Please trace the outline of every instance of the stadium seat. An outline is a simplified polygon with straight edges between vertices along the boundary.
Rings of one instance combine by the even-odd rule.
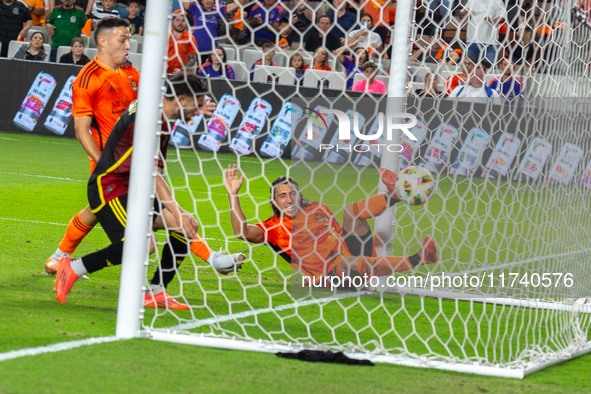
[[[24,45],[29,45],[29,42],[12,40],[9,44],[8,51],[8,58],[13,58],[13,56],[17,49]],[[50,53],[51,51],[51,46],[48,44],[44,44],[44,49],[46,53]]]
[[[295,83],[295,70],[291,68],[285,67],[276,67],[257,65],[255,68],[254,73],[253,82],[261,82],[268,83],[268,76],[274,76],[279,78],[276,81],[277,84],[294,85]]]
[[[84,54],[90,58],[92,60],[98,53],[98,49],[96,48],[85,48],[84,50]]]
[[[346,78],[344,74],[331,71],[311,70],[307,70],[304,75],[304,79],[303,84],[306,87],[319,88],[322,86],[322,82],[326,81],[324,85],[325,88],[337,90],[343,90],[346,85],[345,83]]]
[[[90,38],[83,35],[80,36],[80,37],[82,40],[84,44],[84,47],[87,48],[89,47],[90,43]]]
[[[130,48],[129,52],[132,53],[138,53],[139,46],[139,42],[135,39],[130,39]]]
[[[237,60],[236,55],[236,50],[234,47],[223,45],[218,45],[219,47],[223,47],[226,53],[226,61],[235,61]]]
[[[227,64],[231,66],[233,68],[235,75],[235,80],[238,81],[247,81],[249,78],[249,70],[251,69],[247,69],[246,65],[244,62],[232,61],[228,61]]]
[[[255,62],[261,59],[262,55],[262,50],[254,49],[247,49],[243,52],[242,61],[246,66],[248,70],[250,70]]]
[[[60,58],[65,54],[69,53],[71,51],[71,47],[69,46],[59,46],[57,52],[56,58],[56,62],[59,62]]]
[[[129,53],[129,60],[132,64],[134,68],[135,68],[139,71],[141,71],[141,64],[142,54],[134,53]]]

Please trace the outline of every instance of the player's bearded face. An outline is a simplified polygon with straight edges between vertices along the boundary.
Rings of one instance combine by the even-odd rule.
[[[274,204],[279,210],[285,218],[294,218],[298,215],[300,210],[299,205],[299,192],[295,189],[289,184],[283,184],[275,187]]]

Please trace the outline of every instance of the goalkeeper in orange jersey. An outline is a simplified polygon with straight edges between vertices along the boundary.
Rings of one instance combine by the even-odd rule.
[[[244,176],[239,177],[237,165],[233,165],[224,171],[224,179],[230,202],[231,221],[234,233],[239,238],[254,243],[267,243],[288,262],[291,266],[316,283],[330,276],[384,276],[408,270],[421,264],[432,264],[438,261],[436,246],[431,237],[427,236],[418,252],[410,256],[394,257],[376,257],[373,245],[373,235],[367,219],[377,217],[399,200],[394,191],[396,174],[388,170],[380,170],[380,175],[389,193],[375,195],[347,205],[344,212],[343,225],[339,224],[328,206],[320,202],[308,202],[299,191],[297,182],[291,178],[283,176],[274,180],[271,186],[270,195],[273,216],[263,222],[248,226],[237,195],[242,185]]]

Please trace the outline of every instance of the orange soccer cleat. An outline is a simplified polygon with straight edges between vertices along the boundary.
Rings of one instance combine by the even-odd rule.
[[[79,277],[72,269],[70,263],[72,258],[64,256],[58,260],[57,278],[56,278],[54,291],[56,292],[56,299],[61,303],[65,303],[68,295],[71,289]]]
[[[424,240],[423,244],[419,252],[421,258],[421,262],[423,262],[426,264],[431,264],[435,263],[439,261],[437,254],[437,248],[434,241],[430,236],[426,236]]]
[[[144,307],[153,308],[158,307],[162,308],[166,308],[180,310],[190,310],[191,308],[186,304],[181,303],[172,298],[164,291],[153,296],[147,292],[145,293],[144,302]]]

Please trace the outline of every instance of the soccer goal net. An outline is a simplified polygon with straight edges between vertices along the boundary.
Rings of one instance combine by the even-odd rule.
[[[142,335],[153,339],[208,346],[269,352],[295,352],[305,349],[341,351],[354,358],[519,378],[552,364],[590,351],[591,273],[591,142],[590,15],[587,2],[399,0],[247,2],[193,1],[181,4],[185,14],[148,0],[137,128],[155,140],[135,147],[131,189],[145,202],[129,205],[118,328],[138,327]],[[163,174],[175,200],[199,221],[199,235],[216,252],[246,255],[242,268],[223,275],[193,253],[186,254],[166,292],[190,309],[140,308],[140,290],[150,293],[149,279],[158,267],[160,253],[170,239],[165,232],[155,234],[158,250],[148,258],[146,234],[150,221],[154,154],[160,127],[159,102],[166,78],[165,49],[179,17],[197,41],[196,65],[185,66],[188,39],[171,38],[167,61],[178,57],[181,72],[203,74],[215,113],[167,123],[170,142]],[[233,177],[237,197],[230,197],[224,180]],[[278,177],[291,177],[296,183],[274,182]],[[236,217],[236,200],[244,217]]]

